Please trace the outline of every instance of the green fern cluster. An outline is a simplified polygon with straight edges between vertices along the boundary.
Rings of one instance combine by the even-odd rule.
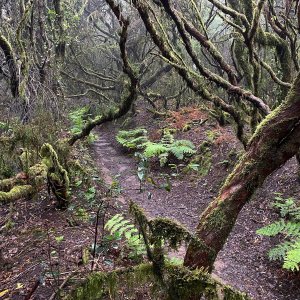
[[[123,130],[118,132],[117,136],[116,134],[116,139],[120,144],[126,148],[133,150],[137,150],[143,148],[143,146],[148,140],[147,134],[147,130],[143,128],[135,128],[137,129],[127,131]]]
[[[179,160],[183,160],[185,156],[191,156],[196,153],[195,146],[191,141],[187,140],[175,140],[173,136],[168,129],[166,129],[160,142],[149,142],[145,144],[144,154],[146,158],[158,157],[161,166],[164,166],[172,155]]]
[[[116,214],[110,219],[109,219],[105,225],[105,229],[106,229],[113,235],[117,238],[125,237],[123,238],[125,238],[129,248],[133,257],[139,257],[147,253],[146,252],[145,246],[141,237],[140,237],[138,229],[128,220],[124,218],[121,214]]]
[[[273,223],[258,230],[257,231],[258,234],[271,237],[281,235],[285,240],[269,251],[269,259],[283,261],[283,268],[294,271],[299,271],[300,267],[300,207],[296,204],[294,199],[292,198],[283,199],[280,195],[278,195],[275,202],[273,206],[278,209],[281,217],[280,220]]]
[[[76,134],[80,132],[86,123],[86,118],[89,117],[88,110],[89,112],[89,108],[86,106],[77,109],[69,113],[69,117],[72,123],[72,125],[71,130],[70,128],[71,133]]]
[[[89,114],[90,108],[87,106],[86,106],[77,109],[69,113],[69,117],[72,123],[72,127],[71,127],[70,131],[72,134],[76,134],[80,133],[89,120],[91,116],[90,112]],[[88,141],[91,142],[96,141],[94,140],[98,137],[96,135],[92,134],[91,133],[88,137]]]
[[[138,150],[142,150],[145,158],[152,158],[156,157],[160,160],[160,165],[163,166],[167,163],[170,157],[173,156],[179,160],[183,160],[185,156],[190,156],[196,153],[195,146],[191,141],[187,140],[176,140],[170,130],[166,129],[165,128],[163,136],[160,141],[156,142],[151,142],[148,138],[146,129],[138,128],[133,130],[127,131],[120,131],[116,137],[117,141],[125,147],[131,149]]]

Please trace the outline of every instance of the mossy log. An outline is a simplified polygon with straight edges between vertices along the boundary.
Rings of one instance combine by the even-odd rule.
[[[58,202],[58,207],[62,208],[67,206],[69,197],[69,179],[67,171],[62,166],[59,161],[57,154],[50,144],[44,144],[41,149],[42,162],[28,168],[27,172],[21,172],[12,178],[6,179],[0,181],[0,202],[8,202],[15,201],[22,198],[29,198],[39,191],[47,182],[49,187],[55,196]]]
[[[27,173],[22,172],[18,174],[14,177],[8,179],[4,179],[0,181],[0,202],[8,202],[15,201],[22,198],[28,198],[32,196],[37,192],[38,192],[42,185],[45,184],[45,180],[47,175],[47,167],[43,164],[36,164],[28,169]]]
[[[34,193],[35,195],[35,190],[33,186],[31,185],[19,185],[21,186],[16,186],[11,189],[7,192],[4,192],[0,191],[0,202],[10,202],[15,201],[22,198],[26,198],[31,197]]]

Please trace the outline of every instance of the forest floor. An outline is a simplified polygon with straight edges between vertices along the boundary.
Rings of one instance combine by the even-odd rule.
[[[212,147],[212,163],[209,173],[205,176],[200,176],[180,174],[171,180],[172,187],[170,192],[149,186],[145,189],[151,192],[151,198],[147,198],[147,193],[139,193],[139,182],[136,175],[137,163],[134,157],[124,153],[124,149],[116,142],[115,136],[120,128],[119,124],[103,126],[99,131],[99,138],[95,145],[95,158],[102,172],[107,176],[108,180],[117,177],[123,189],[121,199],[125,209],[129,200],[136,202],[148,213],[149,217],[167,217],[178,221],[194,232],[201,213],[217,194],[222,183],[231,170],[236,158],[230,158],[230,152],[238,152],[242,148],[229,127],[221,128],[214,123],[207,123],[203,126],[197,126],[186,132],[180,133],[179,137],[193,141],[195,145],[199,145],[210,136],[212,132],[216,133]],[[267,179],[262,188],[258,190],[249,203],[244,207],[224,248],[218,256],[213,274],[224,282],[246,293],[255,300],[300,300],[300,278],[282,270],[279,263],[270,262],[267,257],[267,253],[270,248],[275,245],[275,240],[264,238],[256,234],[256,230],[272,222],[278,216],[270,206],[274,198],[274,193],[282,193],[283,197],[290,197],[299,198],[300,186],[297,174],[298,167],[295,159],[291,159],[279,170]],[[140,127],[146,128],[154,134],[161,128],[166,126],[166,122],[153,121],[151,114],[141,113],[133,121],[129,127],[133,128]],[[154,165],[152,169],[152,176],[156,179],[161,177],[162,170]],[[184,249],[180,249],[178,256],[184,257]],[[229,161],[229,165],[224,163]]]
[[[220,127],[210,120],[203,125],[195,125],[189,130],[185,132],[178,130],[177,138],[190,139],[196,145],[209,140],[211,145],[212,163],[207,175],[202,176],[194,172],[184,173],[179,165],[178,170],[167,168],[160,168],[154,161],[151,165],[151,176],[156,182],[164,183],[167,177],[171,175],[171,190],[159,189],[149,183],[143,187],[147,192],[140,193],[140,185],[136,175],[137,162],[133,154],[127,152],[115,141],[115,135],[125,122],[121,121],[102,126],[97,130],[98,138],[91,148],[92,160],[84,151],[78,154],[78,159],[82,161],[88,159],[94,164],[94,178],[96,188],[101,190],[97,195],[80,191],[74,192],[70,209],[61,211],[55,209],[55,204],[45,192],[32,200],[21,200],[15,203],[0,206],[0,249],[8,262],[6,267],[0,271],[0,292],[10,290],[1,299],[25,299],[33,291],[32,299],[49,299],[55,293],[57,273],[60,277],[60,283],[74,272],[81,275],[74,275],[73,284],[91,270],[91,257],[85,262],[85,254],[90,248],[94,240],[96,212],[109,186],[118,181],[121,188],[118,194],[109,200],[108,216],[120,212],[127,213],[128,204],[131,199],[144,208],[150,217],[165,216],[173,219],[183,224],[193,232],[196,227],[201,213],[213,199],[236,161],[242,148],[229,127]],[[274,239],[262,238],[255,233],[257,229],[274,221],[278,215],[270,206],[276,191],[286,197],[299,197],[300,185],[298,181],[296,160],[292,159],[279,170],[269,177],[242,211],[232,232],[223,250],[218,256],[213,274],[227,284],[247,293],[255,300],[300,300],[300,277],[281,270],[280,264],[270,262],[267,257],[267,252],[275,243]],[[181,112],[184,116],[177,113],[166,120],[153,119],[150,113],[139,111],[125,128],[145,127],[153,140],[158,138],[163,127],[180,126],[195,113],[194,109]],[[132,263],[118,257],[119,253],[104,250],[97,257],[94,270],[109,270]],[[180,250],[176,257],[183,257],[185,248]],[[130,299],[146,299],[142,294]],[[6,227],[9,218],[11,228]],[[35,290],[35,282],[40,282]],[[94,202],[87,205],[88,200]]]

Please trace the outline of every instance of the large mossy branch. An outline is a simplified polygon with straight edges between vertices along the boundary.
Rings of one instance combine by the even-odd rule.
[[[123,70],[125,74],[129,77],[130,81],[130,85],[128,88],[128,93],[121,101],[119,106],[111,109],[87,123],[82,130],[78,133],[73,135],[69,140],[69,144],[72,145],[77,141],[89,135],[90,133],[95,127],[107,122],[109,122],[119,118],[125,115],[130,109],[132,105],[137,99],[137,95],[138,77],[129,62],[126,47],[127,37],[127,33],[129,25],[129,21],[123,17],[119,8],[113,1],[106,1],[111,8],[117,18],[118,19],[122,29],[121,32],[119,45],[121,54],[121,57],[123,61]]]
[[[119,288],[124,294],[124,287],[126,287],[126,292],[131,293],[135,289],[147,284],[151,283],[153,292],[165,299],[176,300],[200,299],[203,294],[207,300],[219,300],[223,299],[240,300],[251,300],[247,295],[236,290],[212,278],[208,273],[201,270],[191,270],[181,266],[167,265],[164,268],[164,286],[156,279],[155,270],[151,264],[142,264],[137,266],[124,269],[120,269],[110,272],[99,272],[89,275],[87,279],[74,290],[64,299],[69,300],[92,300],[101,299],[108,295],[116,299]]]
[[[265,4],[266,0],[259,0],[255,9],[253,9],[253,16],[250,28],[247,37],[250,43],[251,43],[259,27],[259,21],[263,8]],[[252,13],[252,10],[251,11]]]
[[[61,74],[69,78],[74,81],[81,83],[87,86],[89,86],[98,90],[104,91],[108,91],[116,89],[115,88],[115,86],[104,86],[82,79],[75,77],[71,75],[64,71],[61,71]]]
[[[226,5],[221,2],[217,0],[208,0],[209,2],[215,6],[221,11],[225,14],[230,16],[231,17],[236,21],[238,21],[242,23],[248,31],[250,27],[251,26],[245,14],[241,13],[227,5]],[[250,1],[246,0],[249,2],[252,2]]]
[[[258,187],[262,185],[265,179],[288,160],[298,153],[300,145],[300,72],[284,102],[269,115],[264,120],[258,127],[255,133],[250,141],[246,152],[224,184],[220,191],[218,196],[201,215],[196,234],[198,238],[217,253],[222,249],[229,235],[242,208],[249,200]],[[211,257],[209,252],[199,248],[195,245],[189,245],[185,260],[185,265],[194,268],[199,268],[203,267],[212,269],[214,261]]]
[[[223,70],[227,73],[229,81],[232,83],[230,84],[236,85],[238,76],[235,72],[233,68],[227,63],[223,56],[212,42],[207,38],[200,32],[189,22],[182,16],[182,20],[184,24],[184,26],[187,32],[192,36],[206,49]]]

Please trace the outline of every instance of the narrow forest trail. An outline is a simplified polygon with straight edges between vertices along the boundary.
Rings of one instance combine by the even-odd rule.
[[[270,263],[267,258],[267,251],[272,245],[270,240],[262,238],[255,233],[256,229],[270,223],[275,213],[268,209],[274,192],[281,192],[288,196],[298,197],[300,189],[297,183],[297,167],[293,159],[266,181],[263,188],[259,190],[252,201],[244,208],[226,245],[219,255],[215,265],[214,275],[226,283],[248,293],[254,300],[300,300],[300,292],[299,279],[289,279],[276,263]],[[216,176],[218,167],[214,167],[208,176],[200,178],[195,181],[188,181],[181,178],[174,181],[170,192],[160,189],[151,189],[152,196],[149,200],[147,195],[139,192],[139,183],[136,175],[136,161],[133,157],[123,152],[115,141],[115,133],[117,129],[115,125],[110,124],[100,128],[98,133],[99,137],[94,146],[94,157],[106,183],[111,184],[113,180],[117,176],[123,190],[118,199],[121,207],[125,210],[130,199],[134,201],[144,208],[150,217],[163,216],[174,219],[183,224],[191,230],[194,231],[198,221],[199,215],[217,193],[223,176]]]

